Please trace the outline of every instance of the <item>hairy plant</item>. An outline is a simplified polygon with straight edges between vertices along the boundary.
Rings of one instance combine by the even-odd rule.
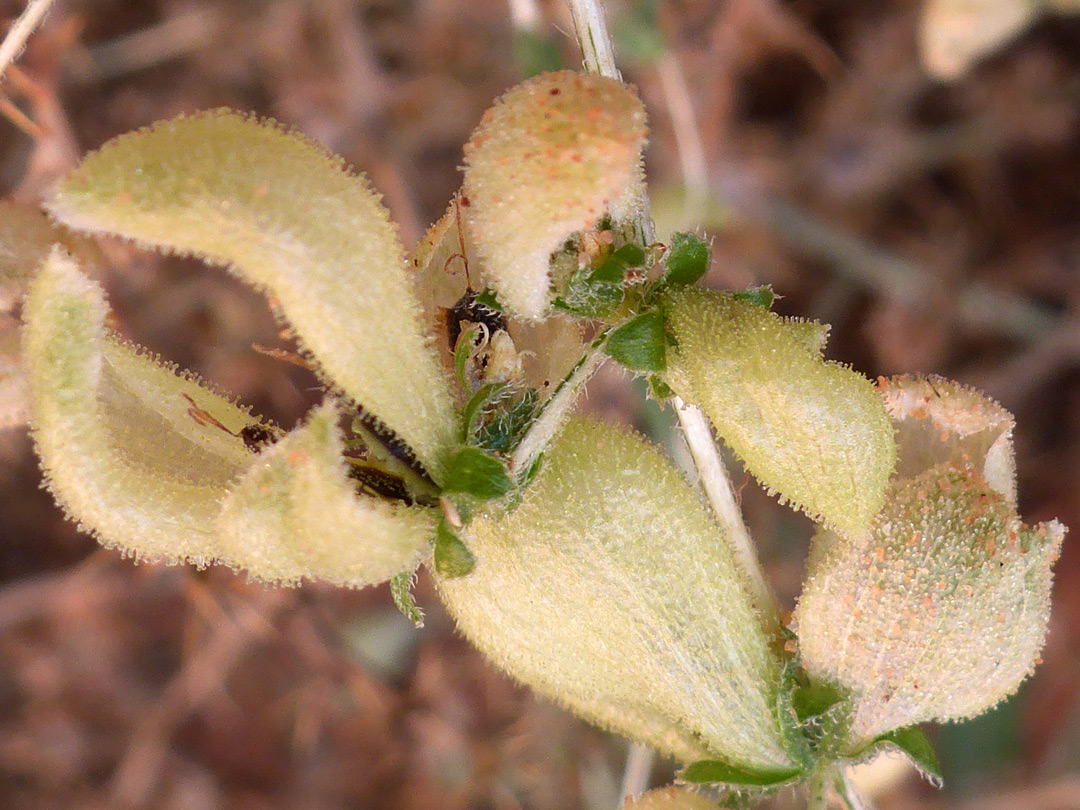
[[[390,580],[395,600],[410,619],[423,620],[408,590],[416,566],[427,563],[458,626],[495,664],[583,717],[679,759],[686,786],[648,795],[639,808],[704,808],[719,800],[748,802],[783,787],[806,783],[810,803],[823,808],[830,792],[858,807],[844,768],[886,747],[902,750],[929,776],[938,777],[934,754],[916,724],[972,717],[1013,693],[1034,667],[1047,630],[1051,569],[1065,531],[1056,521],[1028,529],[1017,516],[1009,414],[974,391],[938,378],[869,379],[824,357],[827,326],[775,315],[769,289],[721,292],[700,289],[709,245],[688,233],[658,244],[647,236],[641,154],[646,138],[645,111],[632,88],[612,78],[562,71],[539,76],[507,92],[486,115],[467,146],[463,189],[413,252],[406,256],[387,213],[366,180],[309,140],[269,122],[222,110],[184,116],[120,137],[89,156],[59,186],[47,204],[56,226],[22,211],[35,225],[0,233],[12,261],[0,265],[5,301],[24,297],[20,360],[13,370],[48,485],[66,513],[103,542],[143,559],[225,564],[282,585],[313,577],[354,588]],[[223,266],[266,293],[326,386],[325,400],[288,433],[110,332],[106,297],[65,248],[79,234],[106,234]],[[788,627],[777,622],[738,530],[661,451],[630,431],[572,414],[576,396],[594,369],[609,359],[646,378],[657,400],[693,403],[763,485],[819,523],[802,597]]]

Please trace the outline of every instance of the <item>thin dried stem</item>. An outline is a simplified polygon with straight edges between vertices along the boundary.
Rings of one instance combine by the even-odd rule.
[[[0,46],[0,79],[5,74],[10,66],[21,53],[29,37],[36,29],[52,5],[55,0],[32,0],[10,30]]]

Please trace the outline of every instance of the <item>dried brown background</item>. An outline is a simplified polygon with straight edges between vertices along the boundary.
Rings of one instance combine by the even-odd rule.
[[[1080,458],[1080,17],[1048,16],[964,78],[948,84],[927,79],[914,47],[918,3],[877,0],[670,0],[655,7],[655,25],[640,19],[649,6],[611,2],[627,78],[638,84],[651,113],[650,175],[659,214],[685,179],[680,159],[700,144],[706,168],[685,175],[709,211],[699,224],[715,239],[711,284],[730,288],[770,282],[783,297],[779,309],[832,322],[830,354],[872,375],[931,370],[980,386],[1017,414],[1021,512],[1030,523],[1055,516],[1076,527]],[[134,565],[95,545],[64,520],[43,491],[24,431],[0,433],[0,809],[192,808],[418,808],[612,808],[624,754],[623,743],[574,720],[493,672],[454,632],[425,579],[417,591],[430,620],[418,633],[394,611],[385,588],[350,593],[316,585],[286,592],[254,586],[227,571]],[[82,153],[116,134],[183,111],[222,106],[255,111],[299,127],[371,174],[410,244],[442,209],[459,181],[460,147],[487,104],[527,70],[502,0],[62,0],[0,91],[29,119],[0,118],[0,187],[31,202]],[[933,730],[949,784],[941,794],[911,779],[879,802],[885,807],[1080,808],[1080,556],[1069,539],[1057,570],[1055,608],[1044,664],[1015,700],[974,723]],[[263,301],[218,271],[105,243],[104,279],[122,332],[221,385],[287,426],[320,396],[306,372],[251,351],[251,344],[280,345]],[[790,605],[798,591],[808,527],[749,486],[742,496],[772,577]],[[658,433],[664,418],[640,407],[624,379],[605,373],[593,385],[589,406]],[[545,31],[566,66],[578,61],[564,8],[547,2]],[[0,18],[11,19],[20,7],[0,2]],[[670,764],[659,763],[654,779],[670,779]]]

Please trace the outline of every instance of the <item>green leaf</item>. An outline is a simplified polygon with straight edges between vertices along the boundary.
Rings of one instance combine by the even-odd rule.
[[[776,297],[770,285],[765,285],[731,293],[732,297],[737,300],[741,300],[767,309],[770,308]]]
[[[179,375],[144,351],[120,342],[105,330],[107,307],[101,287],[88,279],[62,250],[56,249],[47,259],[30,288],[24,305],[23,360],[30,392],[30,426],[48,486],[67,514],[109,546],[117,546],[139,558],[181,560],[205,564],[221,555],[214,523],[228,485],[256,460],[239,435],[244,427],[256,421],[245,411],[188,376]]]
[[[349,587],[362,587],[387,581],[405,569],[413,570],[427,554],[434,529],[434,510],[406,505],[358,493],[346,471],[337,405],[330,399],[314,410],[305,423],[259,454],[258,461],[229,488],[216,523],[222,539],[216,557],[242,568],[257,579],[291,585],[309,577]]]
[[[63,181],[48,207],[59,220],[77,230],[112,233],[145,245],[198,257],[225,266],[269,295],[326,377],[407,443],[431,475],[437,477],[437,461],[454,443],[456,422],[447,381],[420,318],[420,309],[394,225],[367,180],[348,171],[341,160],[300,135],[233,113],[219,110],[180,117],[113,140],[88,157]]]
[[[883,502],[886,484],[893,470],[896,452],[891,422],[872,383],[847,367],[821,360],[806,329],[759,306],[716,293],[689,288],[669,295],[663,311],[678,344],[668,352],[665,380],[679,395],[704,410],[718,433],[764,485],[826,525],[853,535],[865,532]]]
[[[461,447],[445,467],[443,490],[449,492],[465,493],[484,500],[500,497],[513,489],[513,482],[509,476],[505,464],[493,456],[475,447]]]
[[[653,310],[639,315],[613,330],[604,344],[604,351],[615,360],[631,370],[657,372],[666,368],[665,357],[667,342],[664,326],[664,319],[661,312]]]
[[[840,701],[843,697],[840,691],[833,685],[821,683],[812,683],[796,688],[792,694],[792,704],[800,721],[804,721],[809,718],[821,714]]]
[[[472,572],[476,563],[476,558],[466,545],[453,531],[443,519],[437,525],[434,553],[434,564],[436,572],[441,576],[450,579],[466,576]]]
[[[684,782],[695,783],[722,783],[731,785],[760,786],[774,785],[788,781],[802,773],[802,769],[785,769],[766,771],[750,770],[733,766],[725,762],[714,760],[703,760],[689,764],[679,774],[679,779]]]
[[[424,615],[422,610],[418,607],[411,589],[415,581],[415,571],[403,571],[390,579],[390,590],[395,605],[402,614],[418,629],[424,627]]]
[[[659,450],[635,435],[577,418],[547,450],[544,464],[512,512],[491,505],[468,523],[468,543],[478,562],[469,578],[437,581],[440,592],[463,633],[505,671],[591,721],[674,755],[680,760],[723,759],[750,770],[779,770],[796,765],[784,749],[773,708],[780,670],[761,627],[721,529],[697,493]]]
[[[607,212],[619,220],[634,214],[644,191],[640,159],[647,131],[644,107],[630,86],[599,76],[562,71],[535,77],[509,90],[486,114],[465,148],[464,192],[470,203],[465,213],[482,261],[481,272],[508,310],[522,319],[543,318],[552,300],[549,259],[574,233],[594,227]]]
[[[626,243],[613,252],[612,257],[626,267],[639,267],[644,264],[646,256],[645,252],[641,246],[633,243]]]
[[[485,307],[496,312],[504,312],[504,308],[498,300],[494,291],[490,289],[486,289],[476,296],[475,303],[476,305]]]
[[[676,233],[672,237],[666,264],[667,269],[662,283],[673,287],[694,285],[707,272],[710,258],[710,248],[708,243],[689,233]]]
[[[941,770],[931,742],[922,730],[916,726],[910,726],[889,732],[878,737],[871,744],[871,749],[883,744],[895,746],[904,752],[920,770],[923,774],[939,783],[942,779]]]

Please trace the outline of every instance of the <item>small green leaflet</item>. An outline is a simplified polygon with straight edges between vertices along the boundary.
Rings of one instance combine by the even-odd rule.
[[[672,238],[667,260],[667,271],[661,282],[666,286],[687,286],[695,283],[705,274],[709,265],[710,249],[708,243],[689,233],[675,233]]]
[[[910,726],[889,732],[878,737],[867,747],[867,751],[874,749],[884,744],[890,744],[901,749],[925,775],[938,782],[942,780],[940,766],[931,743],[923,731],[916,726]]]
[[[501,496],[513,489],[514,484],[507,472],[506,466],[498,459],[476,447],[461,447],[446,466],[444,474],[443,491],[470,494],[482,500],[487,500]]]
[[[643,265],[646,257],[645,252],[641,246],[633,243],[626,243],[612,253],[612,257],[627,267],[638,267]]]
[[[799,687],[793,691],[791,700],[799,720],[804,721],[809,717],[821,714],[844,697],[834,686],[827,684],[812,683],[807,685]]]
[[[718,760],[702,760],[688,765],[679,775],[681,781],[691,783],[720,783],[736,785],[759,786],[775,785],[792,779],[802,773],[801,769],[795,769],[771,771],[757,771],[741,768]]]
[[[453,531],[444,520],[440,520],[436,530],[436,536],[433,556],[435,568],[438,574],[447,578],[454,578],[467,575],[473,570],[476,561],[475,557],[465,544]]]
[[[737,300],[742,300],[767,309],[770,308],[776,296],[772,289],[771,285],[763,285],[732,293],[732,297]]]
[[[665,334],[663,314],[655,310],[640,314],[612,331],[604,345],[604,351],[614,359],[631,370],[656,372],[666,369],[665,355],[667,339]]]
[[[424,613],[417,605],[411,590],[414,581],[415,571],[404,571],[391,578],[390,583],[391,595],[396,606],[403,615],[417,628],[422,628],[424,624]]]

